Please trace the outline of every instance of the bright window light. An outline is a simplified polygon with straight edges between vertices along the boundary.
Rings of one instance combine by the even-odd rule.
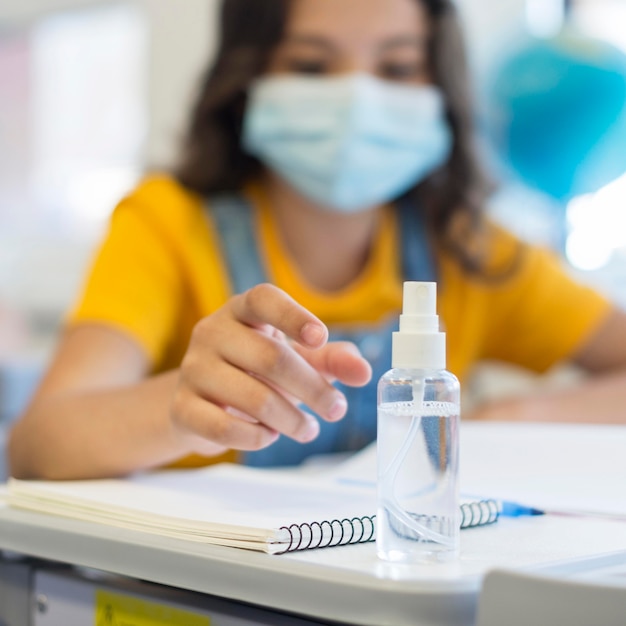
[[[33,31],[33,123],[34,153],[33,176],[34,189],[38,202],[44,211],[54,211],[58,219],[69,224],[73,229],[82,222],[88,227],[98,220],[107,219],[102,204],[109,201],[109,212],[117,199],[112,195],[126,191],[121,181],[130,186],[136,181],[146,127],[146,117],[144,92],[146,35],[142,15],[131,5],[121,4],[63,13],[45,20]],[[106,181],[114,183],[106,188]]]
[[[144,159],[143,151],[148,123],[147,78],[148,74],[146,17],[136,5],[125,2],[69,10],[45,15],[32,25],[18,32],[0,33],[0,121],[0,181],[0,215],[6,228],[18,228],[24,232],[40,231],[61,236],[72,233],[95,234],[94,229],[101,228],[117,200],[137,181]]]
[[[626,36],[624,32],[624,25],[626,21],[626,2],[622,0],[604,0],[600,2],[594,1],[581,2],[576,8],[574,15],[577,27],[588,35],[601,38],[626,51]]]
[[[569,261],[574,267],[584,270],[597,270],[607,265],[615,251],[626,247],[626,176],[624,175],[594,193],[578,197],[571,201],[567,208],[567,218],[569,226],[569,233],[566,245],[566,254]]]
[[[139,2],[84,3],[78,0],[70,2],[42,2],[34,21],[0,29],[0,303],[24,314],[37,337],[48,331],[74,298],[95,243],[99,240],[115,203],[136,183],[144,166],[144,147],[148,126],[149,15]],[[50,5],[61,5],[68,8],[56,11]]]
[[[607,247],[602,241],[597,238],[590,238],[587,233],[580,230],[576,230],[568,235],[566,246],[566,255],[571,264],[578,269],[586,271],[591,271],[600,269],[606,266],[611,258],[612,250]]]
[[[565,0],[526,0],[526,17],[528,29],[531,35],[538,37],[550,37],[556,35],[560,30],[563,24],[565,16]]]

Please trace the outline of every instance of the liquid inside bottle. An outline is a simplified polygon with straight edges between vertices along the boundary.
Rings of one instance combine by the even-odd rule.
[[[457,379],[446,370],[434,372],[391,370],[381,380],[379,386],[377,454],[378,469],[377,551],[380,558],[394,562],[425,562],[453,560],[458,556],[460,519],[458,481],[459,417],[459,387]]]

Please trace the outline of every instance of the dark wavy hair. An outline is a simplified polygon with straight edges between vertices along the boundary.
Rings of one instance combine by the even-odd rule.
[[[258,174],[263,169],[259,161],[242,150],[240,143],[247,90],[251,82],[264,71],[275,48],[282,39],[293,0],[222,0],[220,40],[215,60],[203,78],[185,137],[180,161],[175,171],[176,178],[184,186],[202,195],[220,192],[240,190],[246,181]],[[451,0],[415,0],[426,8],[431,24],[429,59],[435,84],[442,90],[446,102],[447,116],[454,138],[451,155],[444,165],[407,194],[416,200],[416,210],[425,211],[428,226],[438,245],[452,252],[468,270],[481,273],[481,262],[471,236],[480,230],[483,203],[490,187],[478,164],[473,144],[473,116],[464,43],[456,10]]]

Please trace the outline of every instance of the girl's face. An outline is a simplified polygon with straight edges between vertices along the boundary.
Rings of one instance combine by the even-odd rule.
[[[422,4],[414,0],[294,0],[286,28],[285,37],[276,49],[270,61],[269,73],[284,73],[326,76],[357,72],[366,72],[383,79],[410,84],[424,84],[432,82],[427,51],[429,28],[428,16]]]

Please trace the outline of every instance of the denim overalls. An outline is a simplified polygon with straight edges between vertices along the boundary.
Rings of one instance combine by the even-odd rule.
[[[346,396],[348,403],[348,413],[340,422],[329,423],[320,419],[320,434],[315,440],[307,444],[298,443],[285,436],[263,450],[242,453],[242,463],[252,466],[296,465],[309,455],[359,450],[376,438],[377,381],[391,366],[391,333],[397,329],[397,318],[392,322],[351,330],[329,328],[330,341],[345,340],[354,342],[371,365],[373,373],[370,383],[366,387],[356,388],[335,384]],[[213,195],[205,205],[214,222],[222,248],[222,254],[235,293],[241,293],[255,285],[267,281],[257,244],[253,223],[253,211],[247,199],[240,195]],[[396,206],[399,218],[399,228],[401,235],[403,280],[435,281],[434,268],[424,226],[415,204],[401,200]]]

